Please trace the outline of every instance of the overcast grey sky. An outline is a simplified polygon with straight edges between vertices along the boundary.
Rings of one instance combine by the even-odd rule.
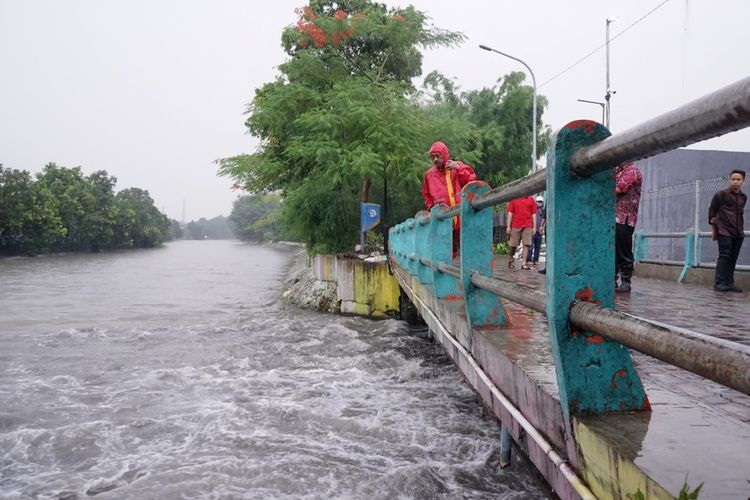
[[[38,172],[48,161],[69,167],[81,166],[86,175],[102,168],[118,178],[117,190],[135,186],[147,189],[166,215],[181,220],[184,199],[187,220],[228,214],[238,193],[231,190],[229,180],[216,177],[214,159],[254,151],[259,142],[245,133],[243,114],[255,88],[273,79],[286,56],[280,48],[281,29],[297,20],[293,8],[304,5],[303,0],[0,0],[0,162],[7,167]],[[601,119],[600,106],[580,103],[576,99],[603,100],[605,85],[605,53],[603,49],[552,81],[547,81],[605,42],[605,18],[615,16],[619,19],[611,25],[611,85],[617,91],[612,101],[612,131],[619,132],[749,75],[750,3],[746,0],[670,0],[660,6],[664,0],[464,0],[385,1],[391,7],[411,4],[429,15],[434,26],[463,32],[469,39],[459,48],[425,52],[423,74],[435,69],[456,80],[462,91],[492,86],[499,77],[513,70],[525,70],[519,63],[477,48],[482,43],[523,59],[534,71],[540,92],[551,101],[543,120],[555,129],[578,118]],[[696,145],[702,149],[749,151],[750,132],[746,130]]]

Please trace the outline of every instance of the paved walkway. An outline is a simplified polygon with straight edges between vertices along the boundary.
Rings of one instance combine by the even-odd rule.
[[[633,432],[641,434],[640,439],[619,435],[609,437],[643,469],[657,476],[666,476],[668,481],[683,481],[685,473],[689,471],[688,484],[696,486],[695,478],[708,474],[722,486],[721,491],[703,492],[711,498],[750,498],[750,397],[681,369],[633,351],[634,361],[652,405],[652,412],[645,423],[639,422]],[[720,293],[704,287],[635,277],[633,281],[633,291],[630,295],[616,296],[616,309],[636,316],[677,326],[745,345],[750,345],[750,293]],[[534,271],[521,270],[519,261],[513,270],[507,269],[507,256],[497,256],[495,263],[495,276],[543,291],[546,276]],[[510,317],[522,315],[534,322],[534,330],[546,329],[546,317],[511,304]],[[604,418],[590,419],[589,423],[604,433],[613,426]],[[664,462],[671,463],[675,471],[666,472]]]
[[[750,293],[721,293],[705,287],[638,277],[633,277],[633,292],[629,295],[616,295],[616,309],[640,317],[665,323],[750,346]],[[729,411],[745,422],[750,423],[750,397],[744,395],[698,376],[636,352],[640,372],[646,372],[661,380],[676,390],[678,386],[686,393],[710,405],[725,405]],[[521,270],[518,264],[514,270],[508,270],[506,257],[496,257],[495,275],[500,278],[516,282],[544,292],[546,276],[537,272]],[[666,372],[674,372],[673,377],[667,376]]]

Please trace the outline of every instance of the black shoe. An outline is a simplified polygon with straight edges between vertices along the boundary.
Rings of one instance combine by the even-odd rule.
[[[622,282],[619,286],[615,288],[615,293],[618,294],[630,294],[631,292],[631,287],[630,283],[626,282]]]
[[[714,289],[714,291],[724,292],[728,292],[731,291],[731,287],[730,287],[726,285],[715,285],[713,289]]]
[[[744,291],[733,284],[729,286],[729,291],[734,292],[741,293]]]
[[[537,272],[541,274],[545,274],[546,276],[546,266],[545,268],[537,271]]]

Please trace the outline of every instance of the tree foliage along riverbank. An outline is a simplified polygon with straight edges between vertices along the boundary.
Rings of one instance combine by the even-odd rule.
[[[311,254],[350,250],[358,238],[359,200],[383,204],[383,227],[389,227],[423,208],[420,192],[423,173],[430,166],[427,152],[432,141],[444,141],[453,155],[474,166],[480,178],[495,186],[528,173],[531,153],[531,130],[532,88],[523,84],[524,74],[516,71],[502,78],[494,88],[460,93],[449,78],[432,72],[420,91],[411,82],[422,73],[422,48],[457,45],[465,39],[462,34],[428,26],[425,14],[412,8],[391,8],[366,0],[334,1],[314,0],[298,12],[297,23],[284,29],[281,39],[289,59],[279,66],[282,75],[258,89],[248,110],[246,125],[251,133],[262,140],[258,152],[218,160],[219,174],[233,178],[237,186],[252,193],[280,192],[284,199],[282,221],[292,236],[306,242]],[[547,150],[549,131],[541,126],[541,115],[548,101],[538,96],[539,156]],[[477,50],[477,57],[488,57]]]
[[[0,165],[0,254],[35,254],[63,251],[96,251],[126,248],[145,248],[157,246],[170,238],[172,224],[167,217],[158,210],[148,192],[138,188],[128,188],[115,193],[116,178],[101,170],[87,176],[82,175],[80,167],[68,168],[49,163],[34,178],[28,171],[9,169]]]

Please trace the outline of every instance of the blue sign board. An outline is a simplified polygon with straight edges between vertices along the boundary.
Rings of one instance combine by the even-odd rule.
[[[379,224],[380,220],[380,205],[371,203],[362,203],[360,212],[361,216],[361,232],[363,233],[370,230]]]

